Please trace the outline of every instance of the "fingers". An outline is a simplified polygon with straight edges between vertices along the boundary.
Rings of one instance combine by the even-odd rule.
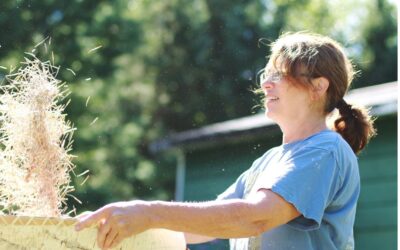
[[[107,249],[108,248],[110,248],[113,242],[116,238],[118,234],[118,231],[111,229],[110,229],[109,233],[108,233],[104,242],[104,246],[103,247]]]
[[[110,220],[103,220],[100,225],[98,230],[97,239],[98,246],[102,249],[106,248],[104,244],[107,236],[111,230]]]
[[[88,215],[86,215],[78,216],[78,222],[75,226],[75,228],[78,232],[79,231],[85,228],[92,226],[93,224],[97,224],[100,220],[108,218],[107,217],[107,211],[103,208],[102,208]]]
[[[112,242],[110,248],[114,248],[118,246],[122,241],[125,237],[121,234],[117,234],[113,241]]]

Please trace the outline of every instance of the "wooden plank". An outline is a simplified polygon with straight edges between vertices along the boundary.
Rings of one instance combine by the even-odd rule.
[[[195,201],[208,200],[214,200],[217,196],[217,195],[221,193],[231,184],[230,179],[226,180],[221,180],[221,178],[209,178],[205,180],[194,180],[196,179],[191,180],[191,183],[186,185],[185,194],[185,200]]]

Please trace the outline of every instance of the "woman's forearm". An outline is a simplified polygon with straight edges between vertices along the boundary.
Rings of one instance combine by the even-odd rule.
[[[215,201],[196,203],[184,203],[157,201],[151,202],[149,207],[148,215],[153,227],[159,227],[184,232],[218,238],[228,238],[243,237],[257,235],[264,231],[265,227],[265,220],[261,219],[256,211],[255,205],[245,200],[238,200]]]

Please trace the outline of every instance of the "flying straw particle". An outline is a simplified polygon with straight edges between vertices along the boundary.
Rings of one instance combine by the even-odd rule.
[[[67,70],[71,72],[75,77],[76,75],[76,73],[71,69],[70,68],[66,68]]]
[[[37,58],[36,57],[33,53],[25,52],[25,54],[32,56],[33,58]],[[30,60],[28,59],[25,57],[26,60]]]
[[[7,68],[3,66],[0,66],[0,70],[1,69],[7,70]]]
[[[90,172],[88,171],[90,170],[87,170],[83,172],[76,176],[79,177],[80,177]]]
[[[30,52],[35,53],[36,49],[34,49]]]
[[[97,50],[103,47],[102,46],[101,44],[100,46],[93,48],[88,51],[88,54],[92,53]]]
[[[91,78],[87,78],[84,80],[89,81],[91,80]]]
[[[68,216],[75,217],[76,215],[76,209],[74,205],[72,205],[72,210],[67,213],[66,216]],[[70,215],[73,214],[72,216]]]
[[[88,125],[91,126],[98,120],[98,117],[97,117]]]
[[[82,183],[80,183],[81,186],[84,185],[89,178],[89,175],[87,175],[85,179],[84,179]]]
[[[34,48],[36,48],[45,42],[49,37],[47,37],[34,46]]]
[[[66,195],[72,198],[80,204],[82,204],[82,203],[78,198],[73,195],[69,194]]]
[[[91,97],[92,96],[88,96],[88,98],[87,98],[85,106],[87,107],[90,99]]]

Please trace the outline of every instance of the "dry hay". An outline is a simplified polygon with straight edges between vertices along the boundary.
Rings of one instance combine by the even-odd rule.
[[[66,120],[66,116],[63,112],[66,105],[59,104],[67,95],[68,91],[65,84],[56,79],[57,74],[59,69],[48,62],[42,62],[31,54],[29,58],[25,58],[21,68],[15,73],[7,76],[7,84],[0,85],[0,249],[44,249],[98,249],[96,243],[97,228],[94,227],[77,232],[74,228],[77,219],[61,217],[65,211],[66,198],[73,189],[70,185],[70,178],[69,174],[75,166],[71,162],[72,155],[70,154],[72,142],[73,126]],[[182,250],[186,248],[183,234],[163,229],[152,229],[124,240],[117,249],[166,250]]]
[[[73,170],[74,166],[71,162],[72,155],[69,154],[72,142],[73,126],[66,120],[66,116],[63,112],[66,105],[61,105],[60,101],[64,99],[68,93],[67,86],[55,78],[59,70],[49,62],[42,62],[31,54],[22,64],[21,68],[15,73],[6,76],[7,83],[0,86],[0,208],[3,214],[38,216],[48,216],[59,217],[66,210],[62,208],[69,192],[73,191],[73,187],[69,185],[70,181],[69,173]]]

